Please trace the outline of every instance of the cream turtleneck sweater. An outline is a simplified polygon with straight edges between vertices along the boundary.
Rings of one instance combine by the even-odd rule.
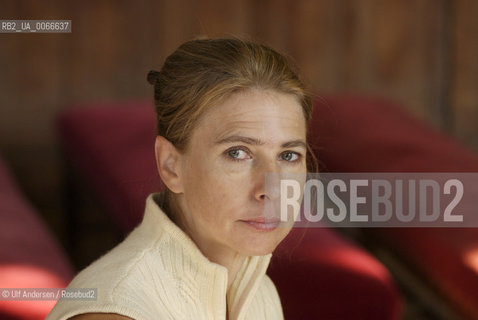
[[[77,300],[59,300],[46,319],[50,320],[67,319],[75,315],[94,312],[115,313],[139,320],[174,319],[186,320],[190,319],[199,320],[226,319],[227,305],[229,309],[229,320],[264,319],[283,319],[280,299],[273,283],[265,273],[272,255],[252,256],[246,258],[230,288],[227,290],[228,269],[209,261],[187,235],[171,221],[158,205],[161,194],[155,193],[148,196],[143,221],[123,242],[82,271],[73,279],[67,288],[97,288],[97,301]]]

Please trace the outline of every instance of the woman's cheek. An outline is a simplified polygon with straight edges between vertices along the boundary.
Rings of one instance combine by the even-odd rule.
[[[230,194],[238,194],[245,186],[250,185],[251,181],[251,176],[247,168],[238,168],[234,166],[230,166],[226,165],[221,168],[217,168],[213,171],[209,177],[209,183],[212,188],[216,190],[215,194],[217,195],[220,194],[226,197]]]

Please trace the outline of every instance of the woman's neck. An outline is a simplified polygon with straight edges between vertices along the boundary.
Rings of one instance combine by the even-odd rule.
[[[237,275],[240,269],[243,264],[246,257],[242,255],[236,254],[228,257],[222,256],[217,258],[217,259],[213,257],[210,258],[208,257],[210,261],[214,262],[223,266],[227,268],[228,272],[227,292],[229,290]]]
[[[181,220],[179,212],[181,210],[169,193],[167,193],[163,203],[163,209],[172,221],[192,239],[202,253],[210,261],[223,266],[227,268],[228,274],[227,290],[228,292],[246,257],[225,247],[216,245],[212,243],[205,243],[198,240],[200,239],[195,239],[194,234],[188,232],[187,228]]]

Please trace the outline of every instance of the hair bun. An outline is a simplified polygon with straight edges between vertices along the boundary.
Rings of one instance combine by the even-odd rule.
[[[147,80],[151,85],[155,85],[157,83],[160,73],[160,72],[154,70],[150,70],[152,71],[149,71],[147,76]]]

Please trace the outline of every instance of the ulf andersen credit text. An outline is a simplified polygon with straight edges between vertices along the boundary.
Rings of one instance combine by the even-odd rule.
[[[48,301],[55,300],[63,299],[76,300],[96,300],[97,294],[97,288],[1,288],[1,300],[50,300]]]

